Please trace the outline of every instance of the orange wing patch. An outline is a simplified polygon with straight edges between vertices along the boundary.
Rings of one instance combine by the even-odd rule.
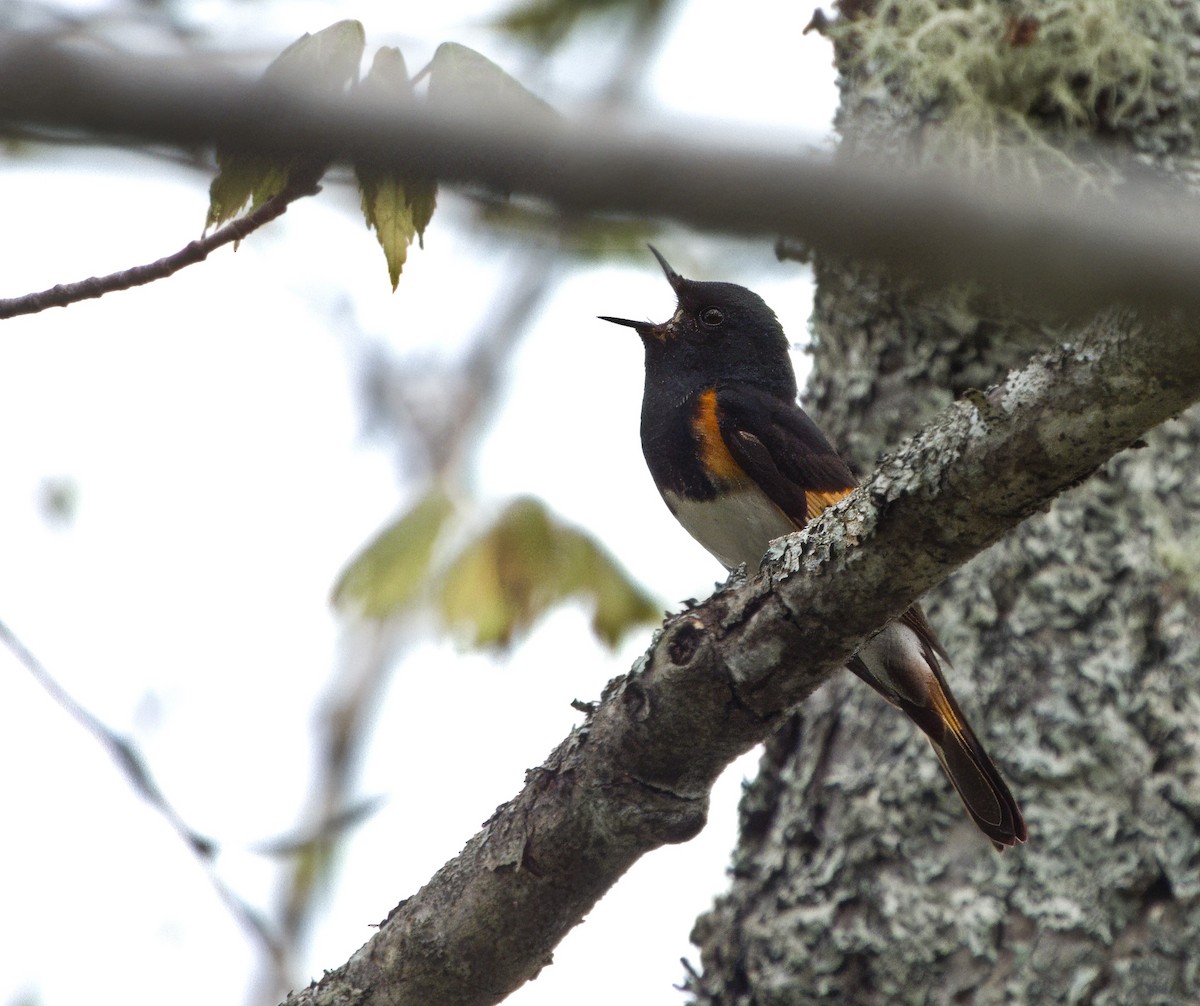
[[[716,393],[715,389],[710,388],[701,393],[692,420],[692,427],[702,463],[710,477],[729,483],[743,483],[747,481],[747,475],[728,450],[719,427]]]
[[[806,491],[805,496],[807,507],[807,519],[812,520],[818,517],[825,508],[839,501],[852,492],[855,487],[849,487],[834,490],[812,491]]]

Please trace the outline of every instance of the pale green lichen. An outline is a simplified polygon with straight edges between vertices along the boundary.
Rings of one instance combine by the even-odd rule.
[[[1164,519],[1164,534],[1155,540],[1155,554],[1160,564],[1172,577],[1175,586],[1193,596],[1200,596],[1200,530],[1192,529],[1181,534],[1172,532]]]
[[[885,91],[888,106],[905,108],[922,127],[914,138],[918,163],[949,160],[975,175],[997,171],[1027,177],[1068,179],[1077,184],[1083,174],[1067,154],[1081,141],[1105,134],[1130,133],[1150,120],[1178,113],[1179,96],[1188,87],[1188,62],[1178,47],[1162,46],[1163,39],[1181,32],[1178,8],[1167,0],[1052,0],[1046,3],[998,5],[969,0],[883,0],[870,15],[836,21],[825,30],[844,55],[841,65],[859,92],[859,106]]]

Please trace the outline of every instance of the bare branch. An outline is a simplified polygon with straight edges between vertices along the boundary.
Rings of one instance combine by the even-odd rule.
[[[227,244],[237,242],[283,214],[294,200],[319,191],[319,185],[310,175],[293,183],[246,216],[234,220],[201,239],[193,241],[177,252],[161,259],[104,276],[66,284],[60,284],[46,290],[8,299],[0,299],[0,320],[38,312],[53,307],[63,307],[88,299],[99,298],[105,294],[144,285],[169,276],[188,266],[204,261],[210,253]]]
[[[527,785],[416,895],[400,903],[373,938],[344,965],[303,992],[294,1004],[491,1004],[537,974],[558,942],[637,858],[662,844],[687,840],[704,826],[709,788],[725,764],[769,734],[787,712],[836,670],[865,637],[960,565],[1147,431],[1200,398],[1200,359],[1195,338],[1168,324],[1140,325],[1128,316],[1110,315],[1084,335],[1085,349],[1066,348],[1036,360],[989,394],[958,403],[878,469],[865,485],[803,532],[775,546],[761,572],[671,619],[635,672],[611,684],[596,712],[528,776]]]
[[[213,866],[217,850],[214,842],[190,828],[159,788],[141,754],[129,740],[116,734],[79,703],[49,672],[37,657],[5,623],[0,619],[0,640],[60,707],[104,748],[135,791],[166,820],[172,829],[199,861],[219,899],[243,929],[270,959],[282,957],[282,948],[261,916],[226,885]]]
[[[829,252],[885,261],[896,268],[938,280],[969,279],[1004,284],[1068,308],[1127,302],[1158,310],[1167,305],[1200,309],[1200,233],[1190,211],[1152,212],[1139,199],[1097,208],[1021,189],[981,191],[951,177],[905,175],[893,165],[847,164],[794,156],[760,144],[685,140],[681,133],[634,131],[596,122],[562,125],[516,121],[487,108],[433,109],[420,102],[386,106],[353,97],[274,92],[220,68],[85,57],[33,37],[10,37],[0,42],[0,127],[40,126],[91,130],[96,135],[172,143],[189,148],[204,142],[284,158],[300,155],[402,167],[407,172],[542,197],[571,212],[615,211],[678,219],[706,228],[735,232],[796,235]]]

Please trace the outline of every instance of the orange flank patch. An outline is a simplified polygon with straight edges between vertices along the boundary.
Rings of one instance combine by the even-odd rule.
[[[701,393],[692,421],[692,425],[702,462],[710,476],[728,483],[744,483],[747,479],[746,473],[729,452],[719,427],[716,394],[715,389],[710,388]]]
[[[811,520],[817,518],[825,508],[839,501],[852,492],[854,487],[819,491],[812,490],[804,492],[807,506],[807,519]]]

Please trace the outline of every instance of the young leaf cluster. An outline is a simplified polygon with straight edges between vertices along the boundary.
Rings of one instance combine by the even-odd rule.
[[[265,94],[300,87],[339,94],[355,90],[380,102],[394,102],[398,108],[409,102],[424,100],[441,104],[484,105],[500,114],[556,115],[553,110],[487,58],[454,42],[440,45],[429,65],[412,79],[400,49],[382,46],[376,53],[369,71],[360,82],[359,69],[367,45],[362,23],[348,19],[296,40],[267,67],[258,85]],[[411,176],[398,167],[360,164],[354,170],[367,227],[374,231],[384,254],[392,287],[395,291],[412,241],[421,244],[436,207],[437,185],[433,178]],[[248,209],[250,213],[270,200],[310,192],[327,170],[328,163],[300,158],[282,161],[230,150],[217,149],[218,173],[211,185],[206,228],[218,227]],[[414,82],[428,76],[428,87],[424,97],[415,91]]]
[[[436,183],[431,179],[407,178],[397,172],[358,165],[355,170],[360,192],[362,209],[368,226],[375,231],[386,258],[392,289],[396,289],[409,247],[415,236],[423,244],[424,231],[432,217],[436,200]],[[363,92],[383,99],[404,102],[413,100],[413,92],[402,53],[398,48],[382,47],[377,52],[370,70],[360,86]]]
[[[365,45],[365,32],[360,22],[347,20],[336,23],[314,34],[306,34],[286,48],[265,70],[259,86],[264,89],[317,88],[330,93],[340,93],[357,82],[359,65]],[[218,226],[237,216],[248,204],[251,211],[283,192],[299,172],[319,179],[328,165],[298,161],[274,162],[264,157],[217,149],[219,172],[210,187],[210,202],[205,228]]]
[[[507,649],[547,611],[567,599],[580,598],[592,604],[592,630],[606,645],[615,646],[625,633],[641,625],[660,622],[661,608],[591,536],[562,522],[538,500],[524,497],[511,502],[489,526],[455,551],[448,561],[438,563],[439,546],[453,524],[454,505],[440,488],[435,488],[371,540],[341,575],[333,591],[333,603],[340,611],[373,620],[386,620],[427,605],[442,625],[477,649]]]

